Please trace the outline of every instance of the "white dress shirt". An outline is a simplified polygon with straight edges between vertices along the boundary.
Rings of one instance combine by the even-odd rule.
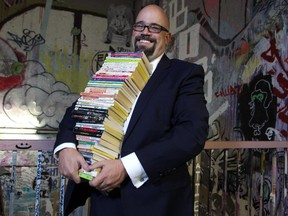
[[[120,158],[124,166],[126,171],[135,187],[138,188],[144,184],[148,179],[148,177],[137,156],[134,152],[130,154]],[[124,124],[123,130],[124,134],[125,134],[129,124],[136,103],[139,97],[140,93],[137,97],[133,104],[131,111],[128,116]],[[56,158],[56,153],[63,149],[64,148],[72,148],[76,149],[76,145],[74,143],[70,143],[66,142],[67,143],[63,143],[55,148],[54,153],[54,154]],[[153,73],[157,66],[164,53],[150,63],[152,67],[152,73]]]

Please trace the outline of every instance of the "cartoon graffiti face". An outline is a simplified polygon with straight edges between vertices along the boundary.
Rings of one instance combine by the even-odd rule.
[[[261,128],[263,127],[268,120],[268,115],[266,115],[266,118],[258,118],[260,117],[256,114],[258,113],[262,113],[261,114],[266,112],[265,109],[263,102],[267,99],[266,98],[265,92],[260,91],[262,90],[257,90],[252,93],[251,98],[250,106],[251,112],[251,116],[252,116],[250,120],[249,125],[250,126],[254,129],[254,134],[255,136],[260,135]],[[257,112],[256,111],[257,109]]]
[[[129,21],[127,15],[127,11],[126,7],[117,7],[117,11],[115,8],[114,12],[114,16],[110,23],[110,26],[114,28],[118,33],[119,34],[123,33],[126,30],[128,30],[132,27],[129,25]]]
[[[269,83],[265,80],[260,80],[256,83],[254,91],[251,94],[251,99],[250,104],[249,102],[251,113],[250,111],[251,117],[249,121],[249,126],[253,128],[253,132],[255,136],[259,136],[261,134],[261,130],[269,120],[269,116],[267,110],[272,101],[272,91]]]

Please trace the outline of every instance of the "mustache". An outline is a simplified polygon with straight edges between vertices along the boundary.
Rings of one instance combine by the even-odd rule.
[[[146,40],[152,42],[156,42],[156,39],[148,35],[147,35],[141,34],[143,35],[139,35],[135,37],[135,41]]]

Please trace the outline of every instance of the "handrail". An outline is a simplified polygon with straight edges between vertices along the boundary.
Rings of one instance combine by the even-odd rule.
[[[1,151],[14,150],[33,150],[52,151],[53,149],[53,148],[55,140],[51,140],[47,139],[49,140],[0,140],[0,149]]]
[[[247,149],[256,148],[288,148],[288,141],[207,141],[204,148],[208,150],[209,149],[240,149],[249,148]],[[54,145],[55,139],[51,138],[46,138],[42,139],[0,139],[0,150],[35,150],[52,151]]]
[[[204,148],[207,149],[239,149],[250,148],[248,149],[255,148],[288,148],[288,141],[207,141]]]

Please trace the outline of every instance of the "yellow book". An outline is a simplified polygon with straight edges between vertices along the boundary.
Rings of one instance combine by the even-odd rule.
[[[139,94],[141,91],[138,87],[133,81],[131,77],[131,76],[124,81],[126,82],[128,87],[136,94],[134,95],[139,95]]]
[[[149,61],[147,57],[144,53],[143,51],[142,53],[142,57],[141,58],[150,76],[152,73],[152,66]]]
[[[95,152],[92,150],[97,149],[101,151],[105,152],[110,155],[116,158],[118,158],[119,154],[119,152],[117,152],[106,147],[98,143],[91,148],[91,149],[93,152],[93,153],[97,152],[96,150]],[[107,156],[106,156],[102,154],[104,158],[105,157],[109,157]]]
[[[121,147],[122,141],[123,140],[116,137],[104,130],[101,136],[100,143],[101,145],[101,140],[105,140],[111,144],[119,147],[120,145]]]
[[[124,107],[116,100],[114,102],[114,107],[118,115],[119,115],[124,119],[126,120],[129,114],[130,110],[128,110]]]
[[[115,100],[119,102],[126,110],[131,110],[131,108],[133,103],[134,102],[129,100],[129,99],[122,89],[121,88],[118,92],[118,93],[115,98]]]
[[[140,61],[136,69],[139,73],[145,82],[146,84],[147,82],[148,81],[150,77],[150,73],[149,72],[145,66],[142,61]]]
[[[124,124],[124,122],[127,120],[125,119],[119,115],[117,111],[114,106],[111,106],[108,110],[108,118],[113,118],[113,121],[116,121],[122,128]]]
[[[90,159],[94,162],[96,162],[106,160],[111,160],[111,159],[103,155],[102,155],[95,153],[94,152],[92,159]]]
[[[103,139],[101,139],[100,142],[100,144],[116,152],[120,153],[121,146],[120,145],[118,146],[115,145],[110,143],[110,142],[107,141]]]
[[[122,85],[121,91],[122,89],[132,102],[134,102],[136,100],[137,96],[138,95],[134,92],[132,90],[128,85],[128,83],[124,82],[123,87]]]
[[[141,76],[140,75],[138,71],[136,69],[135,72],[130,76],[132,81],[133,81],[140,91],[142,91],[142,90],[144,87],[146,83],[145,82]]]
[[[116,122],[115,123],[114,119],[109,117],[104,120],[104,127],[107,132],[114,135],[117,138],[121,140],[122,140],[124,136],[123,133],[123,126],[122,126]]]
[[[126,96],[129,101],[130,101],[131,105],[133,104],[136,98],[136,95],[133,94],[126,84],[123,84],[122,88],[119,90],[124,96],[125,94],[125,98]]]
[[[100,149],[96,147],[92,147],[91,150],[93,153],[94,154],[99,154],[104,156],[110,159],[114,159],[118,158],[118,153],[112,153],[107,151],[101,150]]]

